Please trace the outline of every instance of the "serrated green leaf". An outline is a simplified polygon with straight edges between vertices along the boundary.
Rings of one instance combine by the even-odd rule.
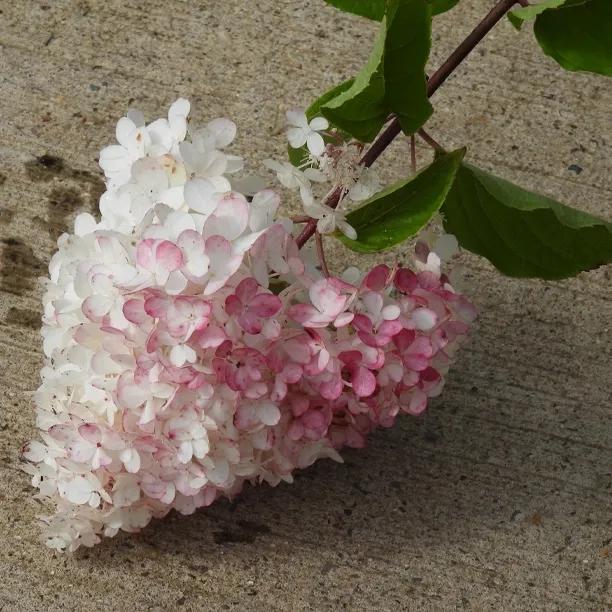
[[[507,14],[508,19],[517,30],[521,29],[524,22],[526,21],[535,19],[541,13],[550,8],[556,8],[566,3],[567,0],[545,0],[540,3],[518,8],[510,11]]]
[[[343,11],[351,13],[377,21],[381,21],[385,13],[386,0],[324,0],[329,4]]]
[[[353,250],[364,253],[372,253],[387,249],[413,236],[424,227],[441,206],[453,182],[455,175],[465,154],[465,148],[453,152],[441,154],[426,168],[415,176],[395,184],[366,201],[361,207],[349,213],[346,217],[347,221],[357,231],[357,240],[352,240],[341,234],[337,236],[344,244]]]
[[[445,12],[453,8],[460,0],[429,0],[432,8],[432,15],[437,15]]]
[[[564,68],[571,71],[588,71],[612,77],[612,0],[587,0],[576,2],[569,0],[565,4],[557,8],[546,10],[536,17],[534,32],[539,43],[545,53],[554,59]]]
[[[374,139],[391,113],[396,113],[404,133],[411,134],[418,130],[430,116],[433,110],[427,97],[425,71],[431,43],[431,8],[427,0],[388,0],[387,10],[372,52],[365,67],[360,71],[351,87],[321,107],[321,112],[332,123],[361,141],[368,142]]]
[[[341,93],[350,87],[355,79],[349,79],[333,87],[327,91],[310,105],[305,112],[306,116],[309,121],[315,117],[320,115],[321,106],[336,97]],[[298,148],[288,147],[288,153],[290,162],[295,166],[300,166],[309,155],[306,145]],[[325,135],[324,140],[329,140]]]
[[[441,209],[446,230],[455,235],[463,247],[488,259],[501,271],[507,275],[517,277],[537,277],[545,279],[560,279],[612,262],[612,224],[543,196],[526,190],[468,164],[463,163],[457,173],[455,181]]]

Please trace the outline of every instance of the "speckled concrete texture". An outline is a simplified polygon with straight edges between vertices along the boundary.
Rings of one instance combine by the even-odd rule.
[[[19,466],[19,446],[33,435],[32,391],[36,388],[41,360],[39,333],[40,291],[36,278],[43,275],[57,239],[79,211],[94,209],[103,185],[94,159],[112,135],[115,119],[133,104],[154,118],[178,95],[191,97],[200,120],[226,113],[241,126],[237,146],[254,162],[283,153],[282,116],[287,105],[306,104],[319,92],[354,73],[366,57],[376,26],[337,12],[318,0],[226,0],[122,2],[115,0],[0,0],[0,611],[107,610],[603,610],[612,607],[612,294],[609,267],[566,282],[546,283],[503,279],[484,261],[466,254],[466,288],[481,310],[480,319],[451,376],[445,393],[422,418],[403,418],[395,429],[375,434],[367,451],[345,453],[345,465],[324,462],[299,475],[294,486],[251,488],[233,503],[223,502],[189,517],[170,516],[136,536],[122,535],[73,556],[55,555],[39,543],[35,517],[43,512]],[[469,144],[469,159],[510,179],[611,219],[612,81],[586,75],[565,74],[539,52],[528,29],[518,34],[504,21],[435,97],[430,131],[449,147]],[[432,70],[493,4],[489,0],[463,0],[452,13],[436,19]],[[380,164],[388,176],[407,167],[406,145],[394,145]],[[348,258],[337,249],[330,257],[336,267]]]

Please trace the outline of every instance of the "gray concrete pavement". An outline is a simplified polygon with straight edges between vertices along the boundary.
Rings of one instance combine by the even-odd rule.
[[[193,99],[200,119],[227,114],[239,123],[238,146],[252,162],[283,153],[281,129],[285,106],[306,103],[319,92],[353,73],[367,56],[374,24],[338,13],[319,0],[184,1],[0,0],[0,610],[455,610],[601,610],[612,607],[612,312],[611,267],[565,282],[546,283],[503,279],[484,261],[466,254],[467,286],[482,314],[451,376],[445,393],[423,418],[403,418],[397,428],[375,434],[367,451],[345,453],[346,464],[321,463],[300,475],[293,486],[250,489],[232,503],[224,502],[189,517],[170,516],[136,536],[122,535],[74,556],[58,556],[40,545],[34,518],[42,512],[18,463],[18,447],[32,436],[34,418],[30,399],[42,360],[39,336],[40,290],[35,279],[44,273],[56,240],[80,210],[93,210],[102,187],[95,157],[112,134],[114,122],[131,103],[154,118],[179,94]],[[431,132],[449,146],[469,144],[469,159],[527,187],[535,188],[612,220],[612,83],[602,78],[565,74],[539,52],[528,29],[519,34],[503,22],[437,95]],[[457,11],[436,20],[433,69],[493,3],[488,0],[462,0]],[[393,147],[382,163],[389,177],[407,163],[405,142]],[[330,259],[338,265],[349,257],[338,249]]]

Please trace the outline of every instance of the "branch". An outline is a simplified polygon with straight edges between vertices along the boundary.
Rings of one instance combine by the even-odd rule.
[[[491,30],[516,3],[523,4],[523,0],[500,0],[484,18],[436,71],[431,76],[427,82],[427,94],[430,98],[456,69],[460,64]],[[398,119],[394,118],[384,131],[380,134],[361,158],[360,163],[366,167],[370,167],[401,131],[401,127]],[[316,220],[311,220],[306,225],[303,230],[296,239],[297,245],[301,248],[310,237],[316,232]],[[333,208],[337,206],[342,193],[340,188],[336,188],[325,200],[324,204]]]
[[[311,217],[307,215],[297,215],[290,218],[292,219],[290,220],[297,224],[310,222],[311,218]]]

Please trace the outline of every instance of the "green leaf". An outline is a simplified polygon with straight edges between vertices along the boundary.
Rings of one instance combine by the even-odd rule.
[[[385,84],[387,104],[396,115],[405,134],[413,134],[424,124],[431,115],[433,110],[428,98],[425,71],[431,44],[431,9],[427,3],[420,0],[389,0],[387,12],[388,21],[384,65]]]
[[[439,209],[453,183],[454,178],[466,150],[460,149],[453,152],[439,155],[432,164],[415,176],[395,184],[366,201],[361,207],[349,213],[346,217],[349,224],[353,226],[357,233],[357,240],[352,240],[341,234],[336,235],[345,245],[355,251],[369,253],[385,250],[401,242],[414,235],[427,224],[430,219]]]
[[[447,231],[455,235],[463,247],[488,259],[501,271],[507,275],[517,277],[537,277],[545,279],[559,279],[572,276],[582,271],[596,268],[612,261],[612,224],[543,196],[526,190],[468,164],[462,164],[441,211],[444,217],[444,225]]]
[[[388,0],[387,10],[372,52],[365,66],[356,77],[351,87],[322,106],[320,111],[332,123],[361,141],[368,142],[374,139],[391,113],[396,113],[404,133],[411,134],[418,130],[430,116],[433,110],[427,97],[425,71],[431,43],[431,8],[427,0]]]
[[[445,12],[453,8],[460,0],[429,0],[432,8],[432,15],[437,15]]]
[[[385,14],[385,0],[324,0],[329,4],[343,11],[351,13],[377,21],[381,21]],[[436,15],[447,11],[454,7],[460,0],[428,0],[432,8],[432,15]]]
[[[321,106],[336,97],[341,93],[349,88],[353,83],[354,79],[349,79],[333,87],[327,91],[310,105],[305,112],[306,116],[309,121],[321,114]],[[288,153],[290,162],[296,166],[300,166],[309,154],[306,145],[298,148],[288,147]],[[324,140],[329,141],[328,137],[324,136]]]
[[[556,8],[566,3],[566,0],[545,0],[540,3],[518,8],[511,11],[507,14],[508,19],[517,30],[521,30],[524,21],[535,19],[541,13],[550,8]]]
[[[385,19],[378,35],[372,52],[364,68],[357,74],[351,87],[332,99],[321,107],[322,114],[332,123],[361,141],[366,142],[373,140],[380,130],[390,112],[385,101],[385,89],[383,63],[386,32]]]
[[[535,35],[544,52],[553,58],[564,68],[571,71],[588,71],[612,77],[612,0],[585,0],[581,2],[567,2],[558,8],[546,10],[537,16],[534,28]]]
[[[324,0],[329,4],[343,11],[355,14],[364,17],[378,21],[381,21],[385,13],[385,0]]]

